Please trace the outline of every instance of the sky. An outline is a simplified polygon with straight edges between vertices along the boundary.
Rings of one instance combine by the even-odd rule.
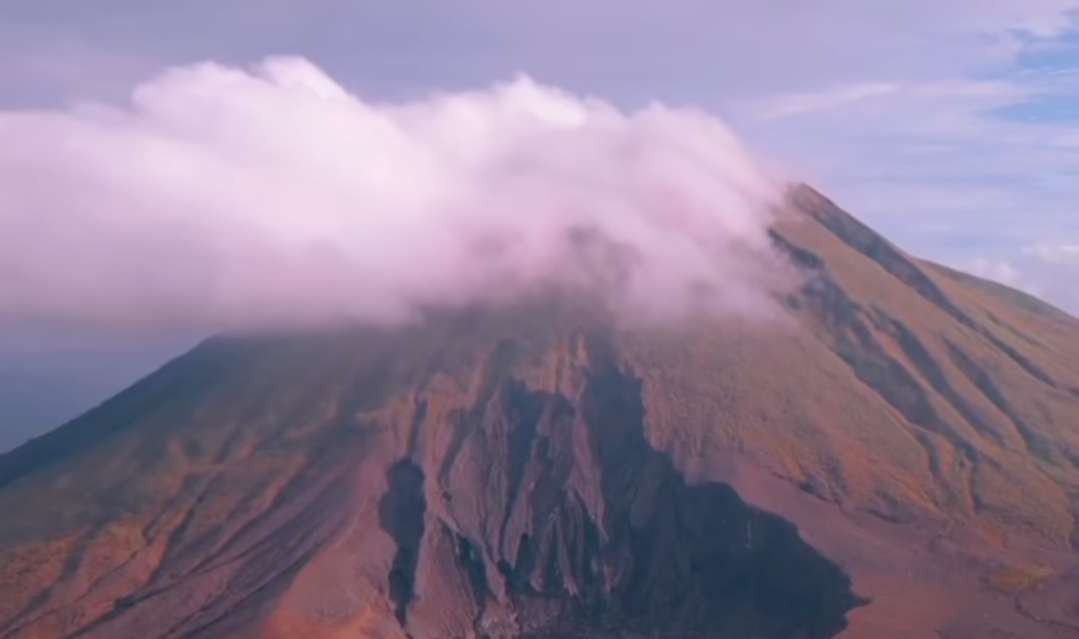
[[[485,91],[525,75],[540,86],[556,87],[584,103],[594,99],[628,115],[660,102],[668,110],[695,109],[726,122],[760,161],[813,184],[910,252],[1031,291],[1075,313],[1079,307],[1079,147],[1079,0],[938,0],[934,2],[653,1],[557,0],[542,2],[400,0],[393,2],[195,0],[187,2],[12,0],[0,6],[0,111],[8,115],[46,110],[81,115],[89,103],[130,110],[134,91],[168,70],[206,63],[255,75],[268,56],[289,56],[309,62],[359,103],[369,105],[426,104],[434,93]],[[8,323],[0,341],[0,370],[65,380],[85,362],[112,358],[117,364],[78,378],[95,380],[83,397],[102,398],[197,340],[205,329],[81,326],[64,316],[52,324]],[[69,407],[39,421],[70,416]]]

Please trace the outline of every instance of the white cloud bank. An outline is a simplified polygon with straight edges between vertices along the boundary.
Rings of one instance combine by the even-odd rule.
[[[374,104],[352,95],[303,58],[270,58],[251,71],[208,64],[172,69],[136,88],[127,107],[84,104],[60,111],[0,111],[0,319],[81,320],[113,325],[192,326],[219,329],[348,318],[400,322],[424,307],[506,302],[550,286],[604,295],[624,313],[664,315],[704,305],[721,312],[757,312],[768,307],[763,281],[770,277],[769,210],[782,192],[777,182],[759,168],[724,124],[702,112],[658,106],[626,114],[599,100],[578,98],[523,78],[482,91],[444,94],[405,104]]]

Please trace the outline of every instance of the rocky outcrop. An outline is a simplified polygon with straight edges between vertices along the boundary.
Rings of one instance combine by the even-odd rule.
[[[806,544],[790,523],[745,504],[729,486],[713,483],[689,486],[667,456],[652,449],[645,436],[641,383],[617,365],[598,339],[580,339],[586,360],[568,371],[579,379],[571,395],[533,391],[513,377],[499,381],[489,397],[455,424],[458,447],[450,447],[445,456],[427,455],[437,472],[425,473],[442,502],[424,528],[450,535],[458,549],[453,566],[470,585],[471,608],[478,611],[472,630],[479,636],[583,636],[631,632],[646,636],[690,636],[831,637],[845,626],[844,614],[858,602],[844,573]],[[428,538],[420,561],[443,562],[437,538]],[[416,615],[428,614],[437,601],[417,606]],[[427,564],[421,575],[448,568]]]

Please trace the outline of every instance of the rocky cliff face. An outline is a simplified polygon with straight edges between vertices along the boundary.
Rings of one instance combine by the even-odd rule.
[[[422,417],[417,423],[416,444],[421,448],[392,466],[387,479],[391,489],[380,503],[380,512],[401,515],[386,528],[398,544],[389,583],[400,622],[416,636],[444,636],[446,611],[459,611],[452,634],[463,636],[472,632],[494,636],[593,636],[603,631],[688,636],[828,637],[844,627],[844,613],[856,604],[847,576],[803,542],[791,524],[746,505],[729,486],[710,482],[690,487],[667,456],[655,451],[646,440],[641,384],[616,365],[598,338],[580,337],[570,346],[562,389],[537,392],[515,378],[491,379],[475,404],[454,418],[446,447],[425,446]],[[447,589],[425,600],[415,594],[437,592],[415,578],[450,572],[463,587]],[[511,343],[504,343],[494,357],[513,357]]]
[[[910,258],[815,192],[801,188],[772,235],[778,251],[789,259],[801,284],[781,297],[784,317],[771,322],[708,318],[678,327],[625,328],[594,311],[567,303],[447,315],[393,331],[360,328],[329,334],[212,339],[78,420],[0,459],[0,637],[753,637],[1072,636],[1079,633],[1075,514],[1079,497],[1079,321],[1017,292]]]

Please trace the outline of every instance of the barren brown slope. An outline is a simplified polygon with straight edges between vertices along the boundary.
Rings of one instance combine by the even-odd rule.
[[[597,313],[556,305],[438,317],[421,326],[393,331],[361,329],[329,335],[212,339],[79,420],[0,459],[0,619],[0,637],[463,637],[467,636],[888,637],[1079,637],[1076,512],[1079,486],[1079,321],[1020,293],[909,257],[804,186],[773,234],[806,283],[783,300],[792,321],[759,323],[719,320],[666,329],[616,330]]]

